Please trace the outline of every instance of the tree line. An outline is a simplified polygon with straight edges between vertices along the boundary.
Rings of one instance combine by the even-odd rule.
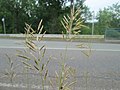
[[[25,28],[25,23],[27,23],[31,25],[34,29],[36,28],[40,20],[43,19],[44,31],[45,31],[49,34],[61,34],[64,29],[60,21],[62,20],[63,16],[70,13],[71,4],[73,4],[74,0],[0,0],[0,33],[4,33],[3,29],[3,25],[2,18],[6,19],[5,20],[6,33],[13,33],[11,34],[20,33],[24,33],[25,31],[24,26]],[[96,18],[98,21],[99,22],[95,23],[95,34],[104,34],[105,29],[108,28],[120,28],[120,4],[118,3],[116,4],[114,4],[111,6],[103,9],[98,12]],[[85,0],[76,0],[75,4],[74,2],[75,8],[81,7],[81,11],[80,16],[82,21],[83,19],[83,24],[87,26],[89,27],[87,28],[81,28],[81,34],[91,34],[91,23],[87,23],[85,22],[89,19],[92,19],[92,13],[88,7],[84,4]],[[71,3],[70,5],[68,4]]]

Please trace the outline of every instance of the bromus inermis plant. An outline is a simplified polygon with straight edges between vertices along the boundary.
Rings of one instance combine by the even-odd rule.
[[[47,66],[50,60],[44,60],[44,56],[46,51],[45,45],[41,46],[38,46],[38,42],[39,42],[39,44],[42,39],[45,33],[45,32],[43,33],[41,37],[36,36],[38,37],[37,38],[33,35],[37,33],[40,34],[41,34],[43,28],[42,21],[43,20],[41,20],[38,26],[38,27],[37,31],[33,30],[30,25],[26,24],[26,29],[25,27],[26,32],[26,36],[25,45],[26,46],[25,50],[21,51],[20,50],[17,56],[23,59],[21,62],[23,63],[26,68],[32,71],[32,70],[37,72],[39,75],[41,80],[42,86],[42,90],[45,90],[44,85],[45,87],[45,83],[48,73],[48,71]],[[35,41],[36,40],[38,41]]]
[[[6,57],[8,58],[8,68],[6,69],[4,74],[3,77],[5,77],[9,78],[11,84],[13,84],[14,78],[16,77],[16,73],[15,70],[17,66],[18,68],[18,65],[14,65],[13,59],[12,61],[11,59],[6,53]]]
[[[77,8],[75,11],[74,5],[71,9],[71,11],[70,15],[68,15],[64,16],[61,22],[65,30],[66,31],[61,33],[63,33],[63,38],[67,40],[67,41],[71,41],[77,37],[80,33],[81,31],[80,32],[81,27],[86,27],[87,28],[84,24],[83,26],[83,21],[80,16],[81,10],[80,12],[80,8]],[[91,48],[90,44],[86,45],[88,44],[78,44],[80,45],[75,45],[79,48],[84,48],[84,50],[81,50],[82,53],[89,58],[91,54]],[[86,83],[86,89],[87,87],[87,80],[88,82],[87,73],[86,76],[86,81],[85,79]],[[61,90],[72,90],[70,89],[58,89]],[[66,33],[66,38],[64,34],[64,33]],[[62,68],[63,71],[61,72],[65,72],[64,71]],[[62,86],[64,86],[63,83]],[[66,49],[67,51],[67,46]],[[63,65],[62,67],[64,67]]]
[[[65,30],[66,35],[66,39],[64,33],[65,32],[61,32],[63,33],[63,39],[65,39],[69,41],[73,41],[71,40],[73,39],[77,36],[75,35],[79,35],[81,31],[80,32],[81,27],[86,27],[87,29],[87,26],[83,25],[83,21],[80,16],[81,10],[79,6],[75,11],[74,5],[71,9],[71,11],[70,15],[68,15],[64,16],[62,20],[61,21],[62,24]],[[76,46],[79,48],[83,48],[90,49],[86,51],[82,51],[82,53],[86,55],[88,57],[89,57],[91,53],[91,49],[90,45],[82,44]]]
[[[9,80],[9,82],[12,86],[13,88],[13,84],[15,80],[15,79],[17,76],[17,74],[15,70],[16,70],[16,67],[17,69],[19,65],[18,64],[16,65],[9,55],[6,54],[6,56],[8,59],[8,67],[6,67],[5,71],[2,76],[3,77],[0,77],[1,78],[4,78]],[[9,89],[12,90],[12,88]]]
[[[74,79],[75,75],[75,69],[73,69],[73,68],[69,66],[64,63],[62,64],[61,64],[59,72],[57,71],[55,71],[55,78],[53,81],[51,78],[50,83],[51,85],[54,90],[56,90],[56,86],[58,90],[73,90],[73,86],[76,82],[75,77]]]
[[[17,56],[23,59],[21,61],[26,68],[32,71],[35,71],[40,74],[39,75],[42,83],[42,90],[45,90],[45,83],[47,79],[48,75],[48,71],[47,67],[50,61],[51,60],[46,60],[44,59],[46,50],[45,45],[39,46],[38,42],[40,43],[44,36],[45,32],[39,37],[38,35],[41,34],[43,29],[42,20],[41,20],[36,31],[32,29],[31,25],[26,24],[25,31],[26,29],[26,34],[25,44],[26,48],[22,51],[19,51],[18,55]],[[59,69],[59,71],[55,71],[55,77],[54,79],[50,79],[50,83],[54,90],[56,90],[56,86],[58,90],[73,90],[73,85],[77,82],[75,78],[75,69],[74,69],[66,64],[67,54],[67,48],[66,46],[66,51],[64,56],[61,58],[63,58],[63,62],[59,63],[60,64]],[[66,31],[66,32],[68,35],[69,36],[65,38],[70,41],[76,36],[74,35],[76,35],[80,33],[80,28],[82,27],[86,27],[82,24],[83,22],[79,16],[80,14],[80,8],[78,8],[74,13],[74,7],[73,9],[70,16],[68,15],[63,17],[63,20],[61,22]],[[89,57],[90,53],[83,52],[85,55]],[[83,47],[83,45],[76,45],[79,47]],[[37,38],[35,35],[35,34],[37,34]],[[89,48],[89,46],[86,47]],[[71,36],[72,33],[72,38]],[[63,36],[64,38],[64,35]]]
[[[86,56],[89,58],[90,57],[92,53],[91,49],[91,45],[89,44],[82,44],[84,43],[76,45],[78,48],[84,48],[85,50],[80,51]]]
[[[66,39],[64,33],[65,32],[61,32],[63,33],[63,39],[65,39],[69,41],[73,41],[71,40],[73,39],[77,36],[75,35],[79,35],[81,31],[80,32],[81,27],[86,27],[87,29],[87,26],[83,25],[83,21],[80,16],[81,10],[79,6],[75,11],[74,5],[71,9],[71,11],[70,15],[68,15],[64,16],[62,20],[61,21],[62,24],[65,30],[66,35]],[[91,49],[90,45],[82,44],[77,45],[78,48],[83,48],[90,49],[86,51],[82,51],[82,53],[86,55],[88,58],[91,54]]]
[[[81,20],[80,14],[81,12],[79,7],[77,10],[74,10],[74,6],[72,9],[71,7],[71,13],[72,14],[63,16],[63,20],[62,18],[61,22],[65,30],[66,31],[61,33],[63,33],[63,38],[69,41],[71,41],[71,39],[75,38],[77,34],[78,35],[80,32],[81,27],[85,27],[87,26],[83,25],[83,20]],[[66,35],[66,39],[64,34],[64,32]]]

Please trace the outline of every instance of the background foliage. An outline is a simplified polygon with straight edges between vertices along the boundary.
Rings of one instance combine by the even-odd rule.
[[[0,33],[4,33],[3,30],[3,25],[2,21],[1,21],[4,16],[5,20],[5,24],[7,33],[24,33],[25,22],[32,25],[33,28],[36,28],[40,20],[43,19],[44,29],[43,31],[47,31],[47,33],[52,34],[61,34],[64,29],[61,24],[60,21],[62,20],[63,16],[69,13],[70,13],[70,7],[72,6],[67,4],[70,3],[74,1],[75,0],[0,0]],[[120,4],[118,3],[114,4],[113,5],[103,9],[98,12],[95,18],[99,20],[97,21],[99,22],[95,23],[95,34],[104,34],[104,32],[106,29],[107,28],[120,28]],[[92,14],[92,13],[88,7],[84,4],[85,0],[76,0],[75,4],[75,8],[80,7],[81,9],[80,17],[83,19],[83,23],[89,27],[90,28],[81,28],[81,34],[91,34],[91,23],[86,23],[87,20],[91,20]]]

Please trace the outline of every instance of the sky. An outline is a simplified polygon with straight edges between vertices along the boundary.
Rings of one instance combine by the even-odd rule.
[[[90,9],[91,11],[95,11],[96,14],[99,10],[99,9],[103,9],[105,7],[112,6],[112,4],[116,4],[117,2],[120,3],[120,0],[86,0],[85,3]]]

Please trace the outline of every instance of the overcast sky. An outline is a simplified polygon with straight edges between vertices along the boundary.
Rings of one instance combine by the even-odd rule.
[[[118,3],[116,2],[120,3],[120,0],[86,0],[85,3],[90,9],[92,11],[98,12],[100,10],[98,9],[103,9],[105,7],[111,6],[113,4]]]

